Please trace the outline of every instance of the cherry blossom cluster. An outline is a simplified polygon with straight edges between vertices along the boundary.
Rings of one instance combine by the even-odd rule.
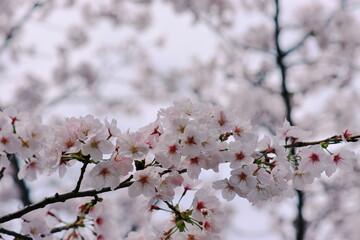
[[[38,172],[40,173],[44,171],[47,165],[46,162],[46,158],[43,158],[47,148],[44,144],[46,140],[48,129],[45,125],[43,125],[40,118],[31,116],[27,113],[23,112],[19,112],[13,108],[9,108],[0,113],[0,168],[4,168],[8,167],[10,163],[8,158],[10,154],[15,154],[24,159],[25,163],[18,174],[19,179],[25,177],[29,180],[35,180]]]
[[[122,133],[117,126],[116,120],[102,122],[90,115],[78,118],[68,118],[57,125],[49,127],[42,124],[40,118],[11,109],[6,109],[0,115],[0,168],[8,167],[10,154],[17,154],[24,162],[18,175],[19,179],[35,180],[38,174],[58,172],[61,178],[65,176],[67,168],[80,161],[83,165],[80,175],[73,193],[79,193],[84,175],[88,178],[94,190],[94,196],[105,191],[128,187],[128,195],[133,198],[141,195],[148,198],[150,211],[161,210],[171,212],[172,217],[164,228],[153,232],[152,238],[147,231],[129,233],[127,239],[203,239],[220,239],[221,219],[222,214],[219,199],[209,191],[200,188],[194,195],[193,203],[190,208],[181,210],[179,204],[184,195],[190,190],[195,190],[200,181],[202,170],[212,170],[218,173],[220,164],[227,164],[230,169],[230,176],[222,180],[213,182],[212,187],[221,191],[223,198],[230,201],[237,195],[247,199],[254,204],[275,198],[290,197],[294,194],[293,188],[301,190],[325,172],[330,177],[337,168],[348,171],[353,168],[355,161],[355,153],[344,148],[332,153],[328,148],[329,144],[345,141],[356,141],[349,131],[323,141],[303,144],[311,133],[290,125],[287,121],[277,129],[275,137],[265,136],[260,140],[248,121],[241,120],[241,113],[208,104],[199,104],[188,101],[175,102],[174,106],[160,110],[155,121],[135,132],[126,131]],[[111,239],[106,237],[107,229],[101,224],[105,218],[95,214],[100,207],[92,202],[81,206],[76,222],[66,226],[72,226],[73,231],[68,234],[76,234],[72,238],[79,233],[73,230],[86,226],[85,219],[92,218],[95,239]],[[36,239],[58,239],[49,234],[60,231],[69,231],[70,227],[54,229],[47,228],[45,224],[24,215],[21,233]],[[176,189],[184,191],[177,203],[174,203]],[[87,172],[86,167],[92,165],[91,171]]]

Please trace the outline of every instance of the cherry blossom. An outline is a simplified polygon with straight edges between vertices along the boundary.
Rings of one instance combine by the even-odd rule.
[[[231,162],[230,167],[234,169],[242,167],[242,166],[251,164],[253,161],[253,157],[252,159],[251,155],[255,150],[255,146],[256,148],[255,142],[245,143],[239,141],[229,142],[230,153],[231,157],[228,162]]]
[[[246,196],[246,194],[252,189],[256,187],[257,181],[256,177],[253,175],[257,167],[255,164],[250,164],[252,165],[244,166],[243,167],[231,171],[231,174],[230,181],[234,183],[239,187],[241,194],[241,196]]]
[[[311,132],[307,131],[305,131],[295,126],[290,126],[290,123],[286,120],[285,120],[282,127],[280,128],[278,127],[276,131],[276,136],[280,138],[278,139],[285,140],[286,142],[290,141],[289,142],[293,143],[299,140],[303,140],[310,136]]]
[[[200,188],[195,194],[190,208],[182,211],[179,204],[172,203],[177,197],[177,188],[183,191],[179,203],[187,193],[201,184],[200,173],[204,170],[212,170],[218,173],[220,164],[226,166],[231,170],[229,177],[211,183],[214,190],[220,190],[223,198],[230,201],[238,196],[246,199],[254,205],[274,198],[278,199],[295,196],[292,188],[303,190],[324,172],[329,176],[335,172],[337,168],[348,171],[353,168],[355,161],[355,153],[344,148],[331,152],[328,142],[335,141],[344,141],[341,134],[323,141],[304,143],[299,141],[307,137],[308,133],[285,122],[282,128],[277,128],[277,136],[265,136],[260,142],[248,123],[234,120],[233,112],[221,107],[214,108],[207,104],[195,104],[190,101],[184,103],[176,103],[179,108],[171,107],[160,111],[157,120],[138,131],[121,133],[116,126],[116,121],[102,123],[91,115],[77,118],[69,118],[52,128],[52,134],[45,134],[51,130],[34,117],[35,123],[29,118],[21,118],[14,126],[10,120],[1,121],[0,133],[4,141],[0,155],[0,167],[5,168],[9,166],[8,154],[17,154],[22,162],[17,178],[32,181],[45,172],[52,173],[58,170],[60,177],[64,177],[67,168],[77,165],[76,162],[82,162],[80,176],[72,193],[77,194],[83,188],[82,179],[84,175],[89,179],[92,191],[107,191],[127,187],[129,196],[133,198],[143,195],[146,199],[152,212],[165,210],[157,204],[162,202],[168,207],[172,217],[164,227],[153,232],[155,239],[172,236],[173,240],[185,237],[199,239],[219,239],[222,213],[219,199],[208,189]],[[95,200],[83,205],[80,222],[86,219],[92,219],[97,239],[114,238],[109,229],[112,225],[110,218],[96,205],[99,199],[96,195]],[[42,236],[51,239],[48,228],[44,223],[40,226],[25,218],[21,232],[36,239]],[[81,228],[72,238],[91,235]],[[131,237],[144,238],[143,234],[132,233]]]
[[[299,169],[294,172],[294,173],[292,181],[293,183],[294,188],[299,189],[297,190],[302,190],[306,187],[305,186],[310,184],[314,182],[315,176],[313,175],[309,172],[303,172]]]
[[[159,141],[157,146],[155,150],[155,154],[157,161],[161,163],[163,167],[168,168],[172,167],[173,166],[178,167],[180,162],[182,148],[180,144],[178,142],[178,138],[177,138],[172,135],[168,134],[164,135],[164,133],[159,139]]]
[[[39,159],[33,158],[29,158],[29,160],[20,170],[18,174],[18,178],[21,179],[25,178],[30,181],[37,179],[37,174],[42,172],[44,169],[43,163],[38,160]]]
[[[301,160],[298,167],[301,172],[309,172],[315,176],[320,176],[320,174],[324,171],[326,166],[330,163],[330,156],[326,155],[324,151],[321,147],[317,146],[311,146],[311,147],[304,149],[299,154],[301,158]]]
[[[146,145],[144,136],[141,132],[137,132],[133,133],[127,132],[128,133],[121,134],[117,140],[117,146],[120,146],[118,152],[119,150],[119,153],[126,157],[130,157],[134,159],[141,159],[145,158],[146,154],[148,153],[149,149],[148,145]]]
[[[118,137],[120,134],[121,133],[117,126],[117,121],[114,119],[112,119],[111,123],[108,122],[106,118],[104,122],[109,134],[109,137]]]
[[[17,152],[17,149],[21,146],[21,142],[19,138],[13,133],[13,130],[11,126],[9,125],[5,125],[0,132],[0,151],[5,151],[8,153],[13,153]]]
[[[82,147],[83,152],[85,155],[89,155],[96,161],[101,160],[103,156],[103,154],[108,154],[112,153],[115,147],[114,146],[108,139],[107,141],[107,134],[103,133],[98,133],[98,134],[91,136],[87,139]]]
[[[113,166],[119,174],[121,176],[125,176],[130,172],[133,170],[133,159],[127,157],[121,156],[117,151],[113,152],[110,159]]]
[[[149,167],[145,169],[137,171],[134,174],[134,182],[129,188],[129,196],[132,197],[136,197],[142,194],[147,197],[151,197],[155,195],[156,191],[156,187],[158,187],[160,183],[160,181],[158,173],[160,169],[153,167]]]
[[[227,200],[230,201],[234,199],[236,195],[236,194],[241,195],[240,189],[237,187],[235,183],[231,183],[226,177],[226,179],[218,181],[213,182],[213,188],[216,189],[222,190],[222,197]]]
[[[74,153],[80,151],[81,147],[81,143],[77,138],[76,133],[75,131],[71,131],[65,126],[63,127],[59,127],[59,128],[56,134],[56,148],[61,152],[72,152]]]
[[[220,203],[219,199],[215,196],[210,194],[209,193],[208,191],[204,189],[199,189],[195,194],[194,199],[192,204],[193,210],[192,217],[200,221],[202,221],[213,215],[214,215],[218,214],[219,210]]]
[[[94,189],[96,190],[100,190],[105,187],[111,187],[111,189],[114,189],[119,183],[119,175],[115,168],[113,167],[112,163],[107,161],[108,162],[101,162],[96,165],[89,173],[89,177],[91,178],[91,182]]]
[[[355,164],[355,153],[349,150],[343,149],[342,148],[339,152],[335,153],[331,156],[331,162],[330,164],[326,166],[325,171],[327,176],[331,176],[336,170],[338,168],[341,170],[349,172],[349,171],[353,170],[353,168]]]
[[[198,131],[198,127],[193,124],[188,124],[190,125],[187,125],[184,131],[184,135],[181,138],[181,143],[183,147],[183,152],[185,155],[192,156],[196,156],[200,154],[201,150],[201,144],[205,139],[205,135],[201,132]]]
[[[49,240],[53,239],[52,235],[49,235],[51,229],[50,228],[45,221],[41,214],[43,213],[34,214],[36,213],[32,213],[25,216],[24,216],[23,220],[24,220],[21,225],[21,233],[26,234],[28,234],[32,238],[36,240],[45,239],[45,240]]]

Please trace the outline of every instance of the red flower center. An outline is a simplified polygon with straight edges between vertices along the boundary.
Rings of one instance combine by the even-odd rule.
[[[169,151],[167,151],[171,154],[172,154],[176,153],[177,149],[177,146],[175,145],[171,145],[173,146],[169,146]]]
[[[201,201],[197,203],[196,209],[199,211],[200,211],[205,208],[205,206],[204,202]]]
[[[319,156],[317,154],[313,153],[309,156],[310,159],[313,163],[318,162],[320,161]]]
[[[245,154],[241,151],[241,152],[235,154],[236,158],[236,160],[243,160],[245,158]]]
[[[334,156],[333,160],[336,164],[340,162],[342,158],[338,155],[340,154],[338,154]]]
[[[247,178],[247,174],[243,173],[242,173],[238,176],[240,180],[241,181],[245,181]]]

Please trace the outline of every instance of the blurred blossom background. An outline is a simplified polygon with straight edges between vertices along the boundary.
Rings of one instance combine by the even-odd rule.
[[[360,1],[354,0],[300,1],[268,0],[90,0],[0,0],[0,108],[12,106],[41,115],[44,122],[50,125],[63,117],[93,115],[100,118],[116,118],[121,131],[135,130],[155,120],[158,109],[172,105],[173,100],[190,99],[238,109],[243,113],[239,118],[249,120],[258,134],[274,134],[286,117],[295,126],[312,131],[312,140],[340,134],[346,130],[359,134],[360,110],[360,64],[359,60],[360,40]],[[252,206],[246,200],[238,198],[230,202],[223,201],[227,214],[227,227],[223,233],[223,239],[235,240],[250,239],[269,240],[292,239],[335,239],[358,239],[360,229],[356,226],[360,219],[359,165],[351,174],[336,174],[330,178],[324,177],[303,192],[298,192],[295,198],[274,202],[259,206]],[[141,229],[142,219],[140,208],[144,203],[140,200],[135,202],[127,197],[127,191],[114,192],[108,200],[116,206],[113,211],[118,216],[119,236],[125,236],[128,231]],[[29,184],[31,199],[40,200],[48,193],[64,189],[75,180],[70,178],[60,184],[55,177],[48,182],[41,178]],[[21,190],[12,179],[4,177],[0,184],[0,205],[15,209],[22,203],[17,198]],[[203,177],[209,184],[228,175],[225,169],[220,174],[204,173]],[[76,206],[75,201],[69,203],[67,216],[71,215]],[[134,212],[140,213],[125,220],[120,216],[129,216]],[[161,222],[162,216],[155,216],[155,220]],[[75,179],[78,173],[73,169]]]

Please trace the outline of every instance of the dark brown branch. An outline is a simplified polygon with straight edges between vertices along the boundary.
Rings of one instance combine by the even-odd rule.
[[[345,141],[350,142],[357,142],[360,137],[360,135],[357,135],[349,137],[345,139],[343,139],[341,135],[337,135],[321,140],[317,141],[305,142],[296,142],[293,144],[284,145],[285,148],[292,148],[309,146],[314,145],[318,145],[323,143],[332,144],[337,144]]]
[[[81,183],[83,179],[86,168],[88,164],[88,161],[84,161],[86,162],[83,162],[83,166],[82,166],[80,175],[75,188],[73,191],[74,192],[78,192],[80,189]]]
[[[292,112],[291,99],[291,95],[292,95],[289,91],[287,87],[287,74],[286,76],[287,67],[285,63],[286,52],[281,49],[280,42],[280,37],[281,29],[279,21],[280,11],[280,5],[279,0],[274,0],[275,10],[274,19],[275,31],[274,38],[276,50],[276,62],[278,67],[280,71],[281,79],[281,94],[285,105],[286,117],[292,127],[294,124],[291,114]],[[305,199],[303,191],[296,190],[298,198],[297,211],[297,216],[294,224],[296,232],[296,240],[303,240],[305,236],[307,222],[304,217],[303,214],[304,203]],[[295,153],[295,148],[291,148],[290,152],[293,156]]]
[[[50,204],[67,201],[67,200],[75,198],[88,197],[94,196],[101,193],[113,191],[112,190],[109,186],[98,191],[94,190],[90,190],[81,192],[71,192],[63,194],[56,194],[52,197],[48,197],[37,203],[28,206],[20,210],[6,215],[0,218],[0,223],[8,222],[8,221],[19,218],[28,213],[37,209],[41,209]],[[133,182],[131,181],[132,177],[131,175],[130,177],[119,184],[119,186],[115,188],[115,190],[123,188],[130,186]]]
[[[164,202],[174,213],[176,215],[180,217],[181,217],[181,214],[179,210],[177,209],[171,204],[167,201],[164,201]]]
[[[0,233],[3,233],[7,235],[13,236],[16,238],[14,239],[28,240],[32,240],[32,238],[18,233],[13,231],[8,230],[3,228],[0,228]]]
[[[20,169],[19,166],[19,161],[18,157],[14,154],[7,154],[8,158],[10,161],[11,166],[13,169],[14,170],[12,176],[14,181],[17,186],[20,193],[20,198],[24,206],[32,204],[32,202],[30,198],[30,191],[28,187],[26,185],[24,179],[22,179],[20,180],[17,176],[18,173]]]
[[[4,174],[4,172],[6,169],[4,166],[2,169],[1,167],[0,174],[0,180],[3,178]]]
[[[275,29],[275,33],[274,37],[276,50],[276,63],[279,69],[280,69],[281,79],[281,93],[285,104],[286,110],[286,117],[290,124],[290,125],[294,125],[292,120],[291,113],[291,95],[287,87],[286,69],[284,58],[285,58],[285,54],[283,50],[281,49],[280,44],[280,36],[281,28],[279,22],[279,17],[280,11],[279,0],[275,0],[275,13],[274,17]]]
[[[311,33],[309,33],[304,36],[303,37],[299,42],[292,47],[286,51],[284,52],[284,56],[286,56],[290,54],[298,49],[302,46],[303,46],[303,45],[309,37],[313,36],[313,34]]]

